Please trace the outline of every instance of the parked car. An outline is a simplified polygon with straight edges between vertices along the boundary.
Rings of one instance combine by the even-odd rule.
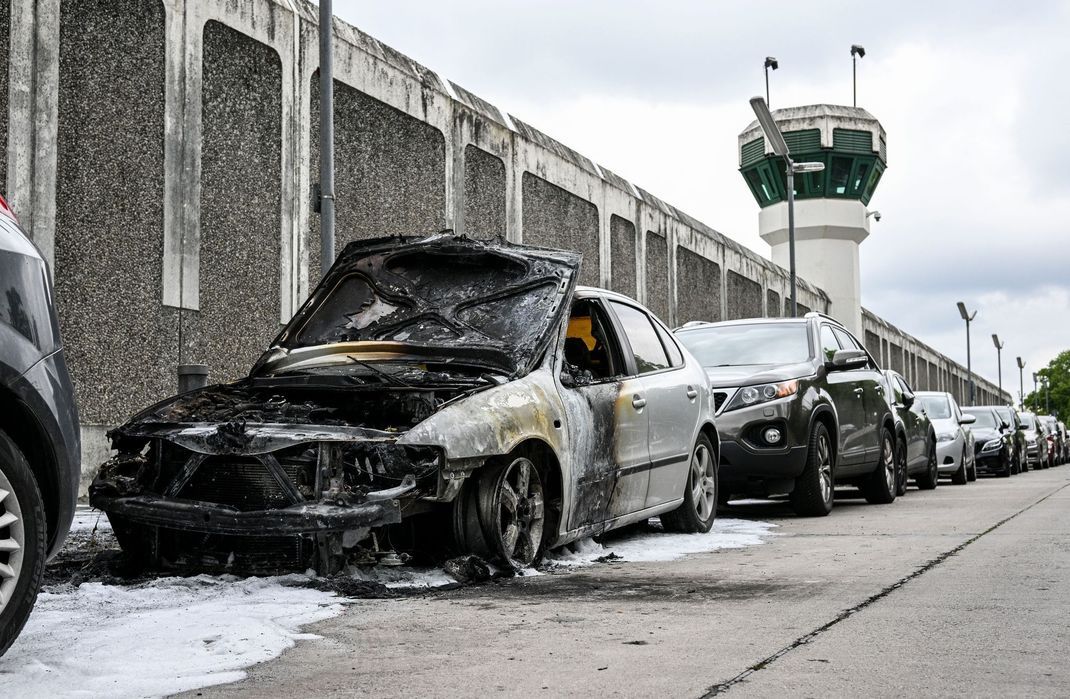
[[[1039,469],[1048,468],[1048,446],[1043,427],[1032,412],[1018,412],[1019,418],[1023,426],[1023,431],[1026,441],[1026,462],[1030,468]]]
[[[667,531],[708,532],[716,514],[718,445],[710,390],[703,370],[653,315],[632,299],[607,291],[575,286],[581,257],[575,253],[442,234],[423,239],[392,237],[349,244],[316,289],[243,380],[182,394],[146,409],[111,434],[118,455],[103,466],[90,491],[91,504],[107,512],[123,550],[144,564],[247,569],[299,568],[313,563],[329,571],[348,561],[403,556],[409,538],[432,540],[445,527],[455,551],[490,556],[516,568],[536,564],[545,549],[658,515]]]
[[[936,451],[936,434],[931,422],[916,402],[915,394],[903,376],[893,370],[883,370],[885,395],[894,412],[896,433],[897,493],[902,496],[906,491],[908,479],[913,477],[919,489],[933,489],[937,487],[939,478]]]
[[[1063,452],[1062,457],[1063,463],[1070,461],[1070,433],[1068,433],[1065,423],[1060,421],[1058,424],[1060,432],[1062,436]]]
[[[1014,459],[1015,441],[1011,427],[993,407],[974,406],[963,409],[976,418],[971,427],[977,472],[991,473],[1002,477],[1010,477],[1014,471]]]
[[[932,422],[937,438],[937,448],[938,468],[941,476],[950,476],[954,484],[963,485],[976,478],[973,441],[967,426],[974,422],[973,416],[963,413],[952,396],[945,392],[924,391],[916,393],[916,399],[920,404],[922,410]]]
[[[80,471],[80,437],[74,390],[68,374],[47,265],[39,249],[22,230],[7,203],[0,196],[0,283],[4,300],[0,305],[0,656],[8,649],[23,627],[35,603],[46,560],[60,549],[70,528],[76,502]]]
[[[693,324],[675,331],[681,342],[706,369],[713,387],[721,446],[720,484],[722,500],[734,494],[787,495],[799,515],[826,516],[833,506],[835,484],[857,485],[870,503],[891,503],[896,496],[894,415],[883,393],[882,376],[876,364],[854,337],[832,318],[811,312],[803,318],[738,320],[726,322]]]
[[[1004,405],[982,406],[983,407],[991,407],[1006,425],[1012,442],[1012,474],[1018,474],[1027,469],[1026,457],[1027,449],[1025,429],[1017,412],[1013,407]]]
[[[1058,427],[1058,422],[1054,416],[1045,415],[1037,417],[1044,426],[1048,445],[1048,463],[1049,467],[1053,467],[1062,463],[1062,454],[1063,448],[1062,435]]]

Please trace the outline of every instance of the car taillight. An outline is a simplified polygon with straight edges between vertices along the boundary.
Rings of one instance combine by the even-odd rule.
[[[15,221],[18,222],[18,220],[15,214],[6,201],[2,195],[0,195],[0,213],[8,216]]]

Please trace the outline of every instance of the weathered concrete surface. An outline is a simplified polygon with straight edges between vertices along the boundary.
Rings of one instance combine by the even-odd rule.
[[[567,575],[530,578],[422,598],[354,603],[345,615],[312,628],[324,640],[304,642],[277,661],[255,668],[246,682],[197,692],[209,696],[366,693],[375,696],[534,695],[701,696],[758,665],[764,665],[726,692],[758,696],[1060,695],[1070,686],[1070,669],[1064,661],[1070,598],[1070,467],[924,492],[913,490],[889,506],[871,506],[858,499],[839,498],[830,518],[798,519],[780,504],[731,507],[731,515],[776,521],[781,535],[758,547],[693,556],[671,563],[602,565]],[[811,642],[791,647],[814,632]]]
[[[492,238],[506,235],[506,167],[500,158],[473,145],[467,145],[464,151],[464,182],[463,233],[476,238]]]
[[[4,59],[0,69],[0,195],[6,195],[7,187],[9,102],[8,93],[10,66],[9,60],[10,52],[10,28],[11,10],[10,1],[0,1],[0,58]]]
[[[610,224],[611,228],[611,242],[612,290],[635,298],[637,294],[637,277],[636,230],[633,223],[616,215],[612,215]]]

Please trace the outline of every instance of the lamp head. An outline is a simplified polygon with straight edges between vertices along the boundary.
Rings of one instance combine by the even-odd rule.
[[[1001,350],[1004,347],[1005,343],[999,341],[998,334],[992,334],[992,339],[995,346],[997,350]]]
[[[778,70],[778,62],[775,57],[767,56],[764,62],[764,67],[767,69]]]
[[[866,52],[863,46],[855,44],[851,46],[851,55],[854,56],[856,55],[861,58],[865,56]]]
[[[1025,363],[1021,357],[1020,356],[1015,358],[1018,366],[1020,370],[1024,369]]]

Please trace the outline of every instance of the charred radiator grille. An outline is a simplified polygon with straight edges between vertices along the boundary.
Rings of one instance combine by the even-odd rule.
[[[285,507],[293,504],[266,466],[257,458],[229,457],[210,457],[202,463],[179,494],[180,498],[196,500],[231,506],[243,511],[252,511]],[[282,464],[282,468],[293,483],[297,483],[301,466],[290,464]]]
[[[312,541],[296,535],[288,536],[244,536],[211,534],[161,529],[159,533],[159,553],[162,560],[177,567],[193,568],[210,572],[224,572],[228,570],[265,574],[304,569],[310,562],[310,558],[315,549]]]

